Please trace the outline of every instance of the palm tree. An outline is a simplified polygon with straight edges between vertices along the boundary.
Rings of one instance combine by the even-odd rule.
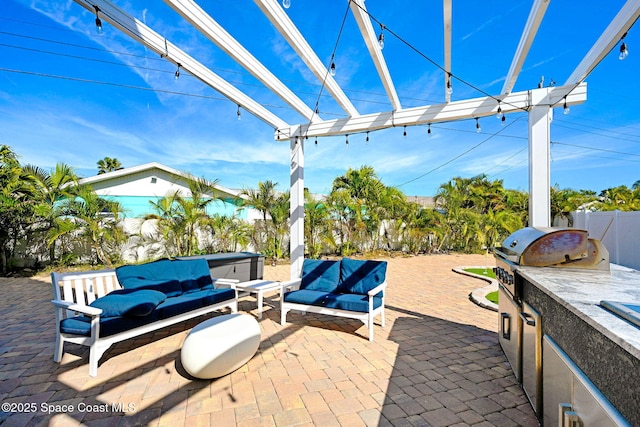
[[[97,162],[98,170],[98,174],[103,174],[105,173],[123,169],[123,168],[119,160],[116,158],[105,157]]]
[[[327,202],[316,200],[306,188],[304,194],[305,202],[305,219],[304,223],[305,249],[309,258],[318,258],[322,253],[324,248],[335,248],[335,241],[333,238],[331,214]]]
[[[58,163],[54,169],[48,172],[36,166],[28,165],[24,167],[25,172],[31,176],[33,180],[34,186],[37,191],[36,199],[37,203],[35,210],[37,215],[42,218],[45,231],[51,235],[56,234],[56,218],[61,215],[60,202],[63,200],[75,197],[75,192],[77,184],[77,177],[72,167],[63,163]],[[49,258],[50,262],[55,262],[56,239],[49,243]]]
[[[254,226],[254,232],[253,241],[255,246],[258,251],[266,251],[265,255],[272,255],[277,257],[274,246],[276,239],[273,219],[271,215],[277,203],[278,196],[276,189],[278,183],[269,180],[258,183],[258,189],[245,189],[240,193],[247,197],[243,204],[250,206],[262,213],[262,223],[256,223]]]
[[[125,235],[120,225],[120,218],[124,208],[117,202],[107,200],[98,196],[89,185],[85,185],[78,188],[77,197],[63,201],[61,210],[64,215],[56,218],[57,225],[50,235],[50,243],[63,235],[71,235],[85,241],[99,262],[109,266],[119,259],[120,247],[125,242]]]

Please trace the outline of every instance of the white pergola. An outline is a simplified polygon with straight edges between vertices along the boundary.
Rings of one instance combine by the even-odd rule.
[[[395,127],[448,122],[494,115],[500,110],[504,114],[519,111],[528,111],[529,169],[529,217],[531,226],[550,226],[550,125],[553,107],[583,103],[587,97],[586,77],[616,45],[640,16],[640,0],[628,0],[563,85],[512,92],[523,65],[551,0],[534,0],[500,95],[452,101],[447,90],[451,77],[451,40],[452,0],[443,0],[444,60],[442,66],[445,103],[408,108],[402,107],[364,0],[350,0],[349,5],[386,93],[392,109],[364,115],[360,114],[277,0],[253,0],[346,114],[346,119],[323,120],[291,90],[193,0],[163,0],[174,10],[284,101],[305,119],[304,123],[291,124],[286,122],[139,20],[106,0],[73,0],[77,3],[177,66],[182,68],[236,104],[275,128],[274,139],[290,142],[291,232],[291,276],[299,278],[304,254],[304,142],[307,137],[345,135]]]

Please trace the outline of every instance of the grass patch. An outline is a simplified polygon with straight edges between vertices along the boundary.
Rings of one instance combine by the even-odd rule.
[[[495,304],[498,304],[498,291],[494,291],[486,295],[486,299],[490,301]]]
[[[465,268],[464,271],[471,273],[488,277],[494,279],[496,278],[495,274],[492,268]]]

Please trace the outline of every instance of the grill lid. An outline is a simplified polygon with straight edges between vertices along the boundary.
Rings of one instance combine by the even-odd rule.
[[[526,227],[513,233],[504,240],[501,248],[495,250],[497,254],[517,264],[525,266],[548,266],[579,261],[589,257],[589,243],[588,232],[585,230],[570,228],[536,227]]]

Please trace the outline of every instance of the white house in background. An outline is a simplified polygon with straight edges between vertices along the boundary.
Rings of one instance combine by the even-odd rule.
[[[178,191],[182,196],[190,196],[188,181],[198,178],[196,177],[156,162],[152,162],[141,165],[80,179],[79,184],[89,184],[99,196],[109,200],[117,201],[123,206],[125,211],[124,216],[129,219],[136,218],[142,218],[148,214],[155,213],[150,202],[156,202],[161,198]],[[251,222],[260,216],[256,210],[251,208],[240,208],[235,202],[238,198],[246,200],[246,196],[240,194],[240,191],[228,188],[215,184],[216,196],[219,200],[209,204],[206,211],[210,215],[217,214],[231,216],[235,214],[237,218]]]

